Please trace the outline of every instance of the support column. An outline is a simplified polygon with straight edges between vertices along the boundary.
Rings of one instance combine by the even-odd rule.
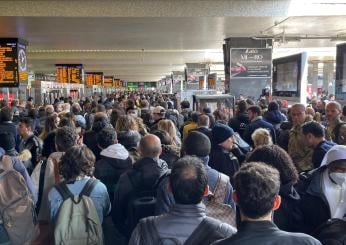
[[[312,92],[314,95],[317,94],[318,82],[318,61],[313,61],[312,64],[310,78],[311,80],[310,81],[312,85]]]
[[[328,94],[335,94],[335,85],[334,66],[334,62],[332,61],[328,62],[324,62],[323,69],[323,89],[324,91],[328,91]]]

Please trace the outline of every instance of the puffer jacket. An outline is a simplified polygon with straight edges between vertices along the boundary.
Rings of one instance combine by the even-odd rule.
[[[132,169],[122,175],[119,180],[114,192],[114,198],[112,212],[112,218],[114,223],[118,229],[123,234],[128,237],[131,233],[131,229],[128,224],[129,224],[127,215],[128,205],[131,198],[137,191],[134,186],[133,183],[140,187],[140,191],[151,190],[158,184],[159,179],[169,171],[168,167],[166,162],[160,159],[154,159],[146,157],[141,159],[134,164]]]
[[[170,210],[168,214],[154,217],[154,224],[160,238],[172,238],[178,240],[179,244],[183,244],[190,236],[193,232],[206,216],[206,210],[203,204],[190,205],[186,205],[174,204]],[[217,231],[222,236],[225,238],[231,236],[237,232],[235,228],[227,224],[220,222]],[[146,245],[145,241],[142,240],[141,232],[142,234],[139,224],[132,234],[129,245]],[[212,231],[207,232],[209,233],[216,232]]]
[[[121,144],[115,144],[108,147],[101,151],[100,156],[101,159],[96,162],[94,176],[106,185],[111,201],[113,198],[113,193],[116,185],[121,175],[122,174],[132,168],[132,161],[128,152]]]

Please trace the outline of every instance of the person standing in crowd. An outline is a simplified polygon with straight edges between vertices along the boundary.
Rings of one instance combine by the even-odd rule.
[[[304,123],[302,126],[302,131],[305,137],[305,142],[314,149],[313,152],[312,157],[312,161],[314,168],[319,168],[323,159],[325,155],[336,143],[335,143],[331,141],[326,141],[325,138],[325,129],[320,123],[313,121],[310,122]]]
[[[210,155],[210,160],[209,162],[211,167],[216,170],[229,176],[232,181],[233,176],[239,169],[240,164],[246,157],[241,153],[239,149],[235,144],[233,136],[234,132],[231,128],[224,124],[216,123],[212,131],[212,147]]]
[[[168,133],[172,139],[172,144],[178,148],[180,149],[182,144],[181,142],[180,135],[177,129],[176,130],[176,126],[173,122],[173,121],[166,119],[165,119],[158,122],[157,127],[158,130],[162,130]]]
[[[200,113],[195,111],[191,113],[191,120],[188,124],[187,122],[183,128],[183,140],[187,137],[189,132],[192,130],[196,129],[198,126],[197,124],[199,116],[200,116]]]
[[[74,195],[78,195],[86,184],[93,176],[93,172],[95,161],[95,157],[91,150],[85,146],[74,146],[67,150],[63,157],[61,159],[60,171],[65,181],[63,182],[67,187],[70,192]],[[107,216],[111,209],[111,205],[106,187],[102,182],[98,182],[90,193],[90,197],[94,204],[101,224],[102,224],[104,217]],[[50,220],[52,224],[55,224],[60,207],[63,202],[63,198],[56,188],[57,187],[53,187],[48,194],[48,199],[50,214]]]
[[[94,174],[100,181],[106,185],[110,198],[110,200],[113,200],[115,187],[121,175],[132,168],[132,160],[128,152],[123,145],[119,144],[117,140],[117,135],[113,128],[104,128],[97,134],[97,141],[98,145],[102,150],[100,154],[100,160],[97,161],[95,165],[95,170]]]
[[[291,233],[280,230],[272,221],[273,212],[279,209],[281,204],[281,198],[279,194],[280,188],[280,175],[279,171],[272,167],[262,163],[251,162],[242,166],[239,172],[237,172],[234,178],[235,190],[233,197],[240,209],[241,223],[236,234],[224,240],[212,244],[215,245],[225,245],[229,244],[240,245],[247,245],[260,244],[273,245],[277,244],[286,245],[290,245],[294,244],[301,245],[322,245],[319,241],[308,235],[300,233]]]
[[[310,233],[331,218],[343,218],[346,213],[346,146],[342,145],[335,145],[327,152],[322,162],[321,167],[303,176],[302,185],[299,189],[302,197],[301,208],[303,213],[304,227],[303,232]]]
[[[260,128],[265,128],[269,130],[274,144],[276,141],[276,135],[274,127],[269,123],[263,120],[262,116],[261,115],[261,108],[258,106],[250,106],[247,110],[247,112],[249,116],[250,121],[251,121],[246,128],[243,135],[245,140],[249,145],[254,146],[254,144],[251,138],[252,133],[257,129]]]
[[[250,122],[250,119],[248,114],[247,111],[248,104],[247,103],[245,100],[240,100],[238,103],[237,107],[237,111],[235,117],[231,118],[229,122],[229,126],[236,132],[238,132],[241,137],[243,138],[245,129]]]
[[[229,176],[221,176],[223,174],[209,166],[209,156],[211,149],[211,144],[209,138],[205,135],[199,132],[193,131],[188,136],[184,141],[183,150],[186,155],[198,157],[202,162],[205,167],[207,173],[209,190],[214,193],[218,180],[219,182],[219,176],[221,181],[227,180],[227,187],[224,194],[225,198],[223,203],[230,205],[235,208],[232,198],[232,193],[233,189],[229,181]],[[163,214],[169,212],[170,207],[175,203],[174,197],[168,188],[169,184],[169,178],[167,178],[161,182],[159,188],[158,187],[156,210],[156,214]]]
[[[40,159],[42,151],[42,145],[39,139],[34,135],[33,131],[35,126],[34,125],[34,121],[30,118],[26,117],[21,119],[18,128],[19,135],[21,136],[21,141],[19,147],[19,153],[23,151],[25,149],[29,150],[31,154],[31,159],[27,161],[23,162],[28,170],[29,174],[31,174],[31,173]]]
[[[212,132],[210,128],[209,127],[210,121],[210,117],[207,115],[202,114],[202,115],[199,116],[197,126],[198,124],[198,127],[192,131],[197,131],[204,134],[205,135],[210,139],[211,142],[212,138]]]
[[[140,190],[150,190],[154,189],[160,177],[166,175],[168,171],[167,163],[159,158],[162,150],[160,140],[156,135],[148,134],[141,139],[139,146],[139,148],[141,159],[133,164],[133,169],[123,174],[120,178],[114,192],[114,198],[112,214],[113,221],[118,229],[125,237],[129,238],[134,227],[131,227],[131,223],[128,219],[128,208],[130,204],[129,202],[132,196],[136,194]]]
[[[174,145],[172,137],[165,131],[161,130],[155,130],[151,132],[151,133],[155,135],[160,139],[161,143],[162,151],[160,157],[160,159],[164,160],[167,164],[170,169],[171,169],[174,163],[178,160],[180,156],[180,152],[181,148]]]
[[[264,115],[264,119],[268,122],[272,124],[275,129],[279,129],[280,126],[282,122],[287,121],[287,117],[280,111],[279,104],[275,101],[271,101],[268,106],[268,110]]]
[[[177,241],[182,244],[193,239],[195,243],[200,245],[209,244],[217,240],[231,236],[236,232],[235,228],[212,218],[206,216],[205,206],[201,203],[203,196],[208,195],[208,181],[206,171],[200,159],[189,156],[185,156],[176,162],[169,177],[169,185],[176,203],[172,207],[168,213],[164,215],[142,219],[137,226],[132,234],[129,245],[166,244],[165,242]],[[192,238],[195,231],[201,229],[201,231],[198,236]],[[209,228],[205,228],[201,225],[203,224]]]
[[[153,109],[152,113],[154,122],[153,123],[151,127],[151,130],[156,130],[158,126],[157,124],[162,120],[165,119],[165,115],[166,111],[164,107],[160,106],[157,106]]]
[[[254,144],[254,148],[261,147],[259,146],[266,145],[271,145],[273,144],[271,136],[269,130],[264,128],[259,128],[255,130],[251,136],[252,140]]]
[[[0,132],[8,132],[11,134],[16,145],[16,148],[17,150],[20,142],[20,138],[18,134],[16,126],[13,122],[13,112],[11,108],[5,107],[6,108],[2,108],[0,114],[1,121],[0,126]]]
[[[289,133],[288,152],[291,157],[297,168],[298,172],[307,171],[311,170],[313,168],[312,159],[313,150],[305,142],[305,138],[302,131],[302,126],[305,121],[305,106],[302,104],[295,104],[291,107],[290,114],[292,119],[293,127]]]
[[[295,187],[298,181],[299,176],[297,171],[291,158],[283,149],[276,145],[268,145],[256,148],[247,158],[247,162],[263,162],[275,168],[279,171],[280,175],[280,189],[279,194],[281,197],[281,204],[279,208],[274,212],[273,219],[274,223],[278,226],[279,229],[290,232],[298,232],[301,230],[303,219],[301,211],[299,207],[301,199]]]
[[[183,115],[184,119],[185,122],[189,120],[191,115],[192,110],[191,110],[190,106],[190,102],[187,100],[183,100],[180,105],[181,107],[181,114]]]
[[[329,102],[326,106],[326,112],[327,126],[326,130],[327,132],[326,136],[327,140],[332,140],[336,143],[340,145],[346,145],[346,123],[344,122],[340,119],[342,113],[342,109],[341,104],[335,101],[331,101],[333,102]]]

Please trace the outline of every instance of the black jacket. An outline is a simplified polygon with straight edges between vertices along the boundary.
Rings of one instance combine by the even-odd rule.
[[[0,125],[0,132],[8,132],[12,134],[13,136],[14,141],[16,145],[16,149],[18,149],[19,144],[20,140],[17,130],[16,125],[12,122],[2,122]]]
[[[113,145],[119,147],[115,147],[111,146],[107,148],[100,153],[100,160],[97,161],[95,165],[95,170],[94,174],[96,178],[106,185],[110,199],[113,200],[114,192],[115,187],[121,175],[132,168],[132,161],[127,150],[123,146],[119,144]],[[107,154],[107,153],[107,149],[112,149],[108,151],[111,154]]]
[[[325,155],[329,150],[331,148],[335,145],[337,144],[331,141],[327,141],[325,140],[318,144],[317,147],[314,149],[312,157],[312,162],[314,166],[314,168],[319,168]]]
[[[97,132],[93,131],[94,130],[90,130],[86,132],[85,133],[83,139],[84,144],[93,152],[96,158],[96,160],[98,160],[100,159],[100,155],[101,149],[98,147],[97,142]]]
[[[242,112],[244,113],[238,113],[235,117],[231,118],[229,122],[229,126],[236,132],[238,132],[241,137],[243,137],[243,134],[247,126],[250,122],[250,120],[247,112]]]
[[[319,241],[308,235],[300,233],[291,233],[280,230],[275,224],[269,221],[257,221],[251,222],[247,221],[242,223],[238,229],[238,232],[234,235],[226,239],[219,242],[213,243],[219,245],[252,245],[256,244],[261,245],[322,245]]]
[[[179,158],[179,148],[175,147],[171,145],[162,145],[162,152],[160,156],[160,159],[164,160],[167,164],[170,169],[171,169],[173,165]]]
[[[259,128],[263,128],[268,129],[271,135],[273,143],[276,143],[276,133],[274,127],[269,123],[264,120],[260,117],[259,117],[255,119],[246,127],[242,138],[249,144],[252,146],[254,146],[251,136],[254,131]]]
[[[323,174],[327,167],[324,166],[303,175],[301,175],[301,180],[299,184],[298,190],[301,197],[301,208],[303,215],[304,226],[301,231],[309,234],[313,232],[316,228],[331,218],[331,216],[329,204],[323,192],[322,187],[322,182]]]
[[[281,184],[280,189],[279,195],[281,196],[281,204],[278,210],[275,211],[273,219],[275,224],[277,225],[279,229],[290,232],[300,232],[303,225],[303,216],[300,207],[299,207],[301,199],[300,196],[294,187],[292,183],[285,184]]]
[[[33,169],[34,169],[36,165],[39,161],[41,157],[42,151],[42,143],[38,137],[33,134],[26,139],[21,141],[19,148],[19,152],[21,152],[25,149],[29,150],[30,151],[32,156],[30,160],[25,162],[24,163],[24,164],[28,170],[28,171],[30,175]]]
[[[159,178],[166,174],[169,170],[166,162],[160,159],[156,160],[151,158],[142,158],[133,165],[133,169],[123,174],[120,178],[114,192],[114,198],[112,212],[112,218],[114,223],[121,233],[122,233],[126,236],[129,236],[131,231],[126,217],[128,208],[128,202],[138,189],[135,189],[133,183],[136,183],[136,186],[139,186],[141,191],[146,190],[150,190],[154,188],[154,186],[158,184]]]
[[[210,167],[216,170],[229,176],[230,180],[232,180],[234,174],[239,170],[240,166],[238,159],[234,153],[224,151],[221,147],[217,146],[214,146],[211,151],[210,155],[210,159],[209,163]]]
[[[198,127],[198,128],[191,130],[193,131],[197,131],[206,135],[210,140],[211,143],[212,139],[212,132],[209,128],[203,127]]]

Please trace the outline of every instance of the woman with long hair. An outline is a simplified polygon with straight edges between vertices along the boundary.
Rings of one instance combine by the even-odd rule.
[[[177,147],[181,148],[181,141],[177,136],[176,128],[174,124],[171,120],[165,119],[164,120],[160,120],[158,124],[158,129],[161,130],[162,130],[168,133],[172,139],[172,145],[176,146]]]
[[[39,136],[40,139],[44,140],[49,133],[53,131],[57,128],[60,121],[60,118],[59,118],[57,113],[53,113],[52,115],[46,118],[43,130]]]

